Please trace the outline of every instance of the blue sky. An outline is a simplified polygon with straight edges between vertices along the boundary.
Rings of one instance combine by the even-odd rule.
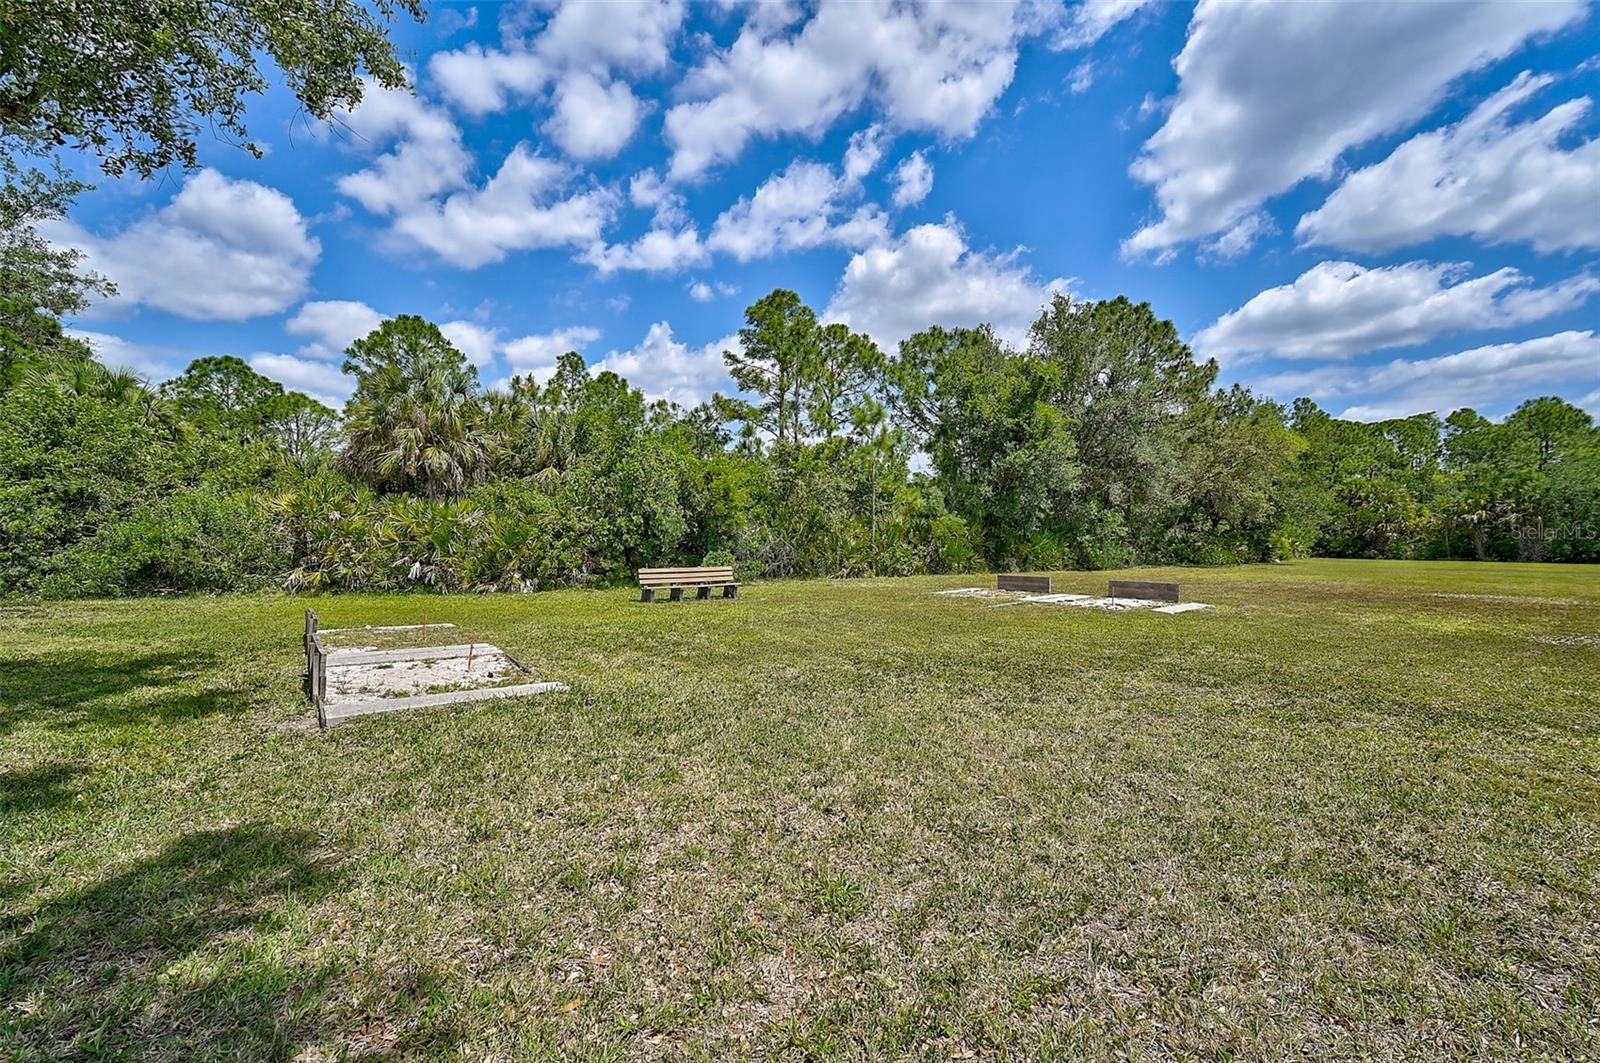
[[[1333,412],[1367,419],[1468,405],[1497,417],[1525,397],[1556,392],[1600,413],[1600,18],[1581,0],[1518,3],[1176,4],[1107,0],[1085,4],[435,4],[427,24],[396,27],[416,93],[375,92],[331,129],[308,124],[281,91],[253,105],[249,122],[266,158],[207,140],[199,173],[98,183],[51,238],[83,248],[121,292],[73,323],[106,359],[163,379],[202,354],[236,354],[289,385],[338,403],[351,384],[338,373],[339,350],[386,315],[411,311],[440,323],[493,385],[515,372],[545,373],[568,347],[628,377],[650,394],[690,403],[728,386],[720,361],[747,304],[774,287],[792,287],[824,315],[868,332],[887,348],[924,325],[990,323],[1017,341],[1052,291],[1147,300],[1232,381],[1285,401],[1307,393]]]

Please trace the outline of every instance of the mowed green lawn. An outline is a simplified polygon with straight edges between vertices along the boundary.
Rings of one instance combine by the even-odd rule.
[[[1595,567],[1320,561],[1224,570],[1142,570],[1219,609],[1175,616],[991,603],[932,595],[986,577],[749,585],[738,601],[642,605],[626,590],[487,597],[236,597],[0,606],[0,1058],[657,1058],[1580,1058],[1600,1054],[1600,577]],[[319,734],[299,693],[301,611],[312,603],[327,626],[451,619],[572,692],[367,720]],[[1058,576],[1061,589],[1103,592],[1106,573]]]

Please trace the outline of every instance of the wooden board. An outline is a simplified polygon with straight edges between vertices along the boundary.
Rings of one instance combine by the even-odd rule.
[[[330,704],[325,707],[324,726],[331,726],[362,716],[483,700],[525,696],[550,692],[564,692],[569,688],[560,682],[538,682],[519,685],[456,691],[437,694]]]
[[[1109,585],[1108,597],[1175,602],[1179,601],[1179,583],[1124,580],[1110,580]]]
[[[328,666],[361,665],[459,658],[499,653],[498,648],[489,643],[479,643],[471,645],[462,644],[430,647],[414,647],[383,650],[335,650],[327,653],[325,660]]]
[[[1051,592],[1051,578],[1047,576],[1035,576],[1011,574],[999,574],[997,578],[997,589],[1005,591],[1017,591],[1021,592],[1047,594]]]
[[[693,586],[704,584],[727,584],[733,582],[734,575],[732,566],[700,566],[676,568],[648,568],[639,570],[638,579],[640,587]]]

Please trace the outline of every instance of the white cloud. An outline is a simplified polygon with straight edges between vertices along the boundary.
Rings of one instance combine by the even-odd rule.
[[[302,355],[327,359],[339,358],[352,342],[369,334],[385,320],[384,316],[363,302],[339,300],[335,301],[311,301],[304,304],[283,326],[291,334],[310,337],[313,342],[301,350]]]
[[[152,381],[158,382],[176,375],[198,356],[193,350],[136,342],[108,333],[67,327],[64,333],[89,345],[97,360],[113,369],[130,369]]]
[[[339,178],[338,188],[374,213],[390,215],[467,184],[473,169],[473,160],[462,145],[460,131],[442,109],[428,105],[408,91],[384,88],[370,78],[364,79],[362,102],[355,111],[345,114],[340,121],[370,152],[392,144],[393,149],[375,159],[367,169]]]
[[[550,78],[550,66],[543,58],[528,51],[486,50],[474,42],[459,50],[436,53],[429,62],[429,73],[444,94],[455,106],[469,114],[478,115],[505,110],[515,98],[535,95],[544,89]]]
[[[95,234],[68,220],[41,226],[42,233],[56,245],[75,247],[86,254],[85,267],[103,274],[118,285],[118,294],[110,300],[111,309],[148,306],[192,319],[237,321],[281,311],[302,295],[322,249],[292,201],[283,193],[253,182],[230,179],[210,169],[192,175],[168,204],[111,234]]]
[[[657,228],[682,227],[688,220],[684,197],[673,190],[654,169],[647,169],[636,174],[630,179],[628,187],[629,200],[636,207],[653,210],[654,214],[654,223]]]
[[[1124,242],[1125,254],[1166,254],[1181,244],[1234,228],[1267,200],[1307,178],[1329,176],[1345,150],[1403,129],[1430,113],[1455,78],[1513,52],[1531,36],[1564,27],[1583,15],[1583,0],[1554,0],[1544,3],[1366,4],[1357,9],[1334,3],[1275,4],[1204,0],[1196,11],[1184,49],[1175,62],[1180,88],[1163,125],[1146,143],[1130,172],[1153,188],[1161,216]]]
[[[1559,144],[1588,116],[1591,100],[1575,99],[1556,106],[1536,120],[1510,125],[1507,113],[1555,80],[1524,73],[1457,124],[1418,135],[1397,148],[1385,160],[1350,174],[1321,207],[1301,218],[1295,233],[1304,242],[1373,253],[1449,235],[1467,235],[1487,243],[1526,242],[1545,253],[1578,248],[1600,248],[1600,138],[1590,138],[1565,151]]]
[[[670,59],[670,46],[684,18],[684,5],[678,0],[636,0],[630,3],[600,4],[577,0],[561,3],[534,43],[534,49],[552,61],[570,67],[620,69],[642,74],[663,69]]]
[[[281,383],[290,389],[300,391],[335,409],[339,409],[354,390],[354,379],[341,373],[337,365],[322,360],[287,354],[258,353],[249,357],[248,362],[257,372]]]
[[[502,111],[518,100],[537,97],[553,84],[558,87],[552,135],[569,137],[578,158],[610,157],[629,137],[621,132],[601,129],[598,107],[615,118],[626,118],[628,135],[637,123],[638,105],[627,85],[610,83],[613,72],[644,74],[664,69],[670,58],[670,47],[683,21],[684,5],[676,0],[659,2],[596,3],[579,1],[562,4],[535,33],[521,24],[527,8],[513,8],[501,25],[508,39],[504,49],[485,49],[475,44],[433,56],[428,71],[450,102],[470,115]]]
[[[500,329],[488,327],[474,322],[458,320],[439,325],[441,332],[449,342],[459,350],[473,366],[482,369],[491,363],[499,344]]]
[[[1082,94],[1092,87],[1096,70],[1096,63],[1091,59],[1084,59],[1077,64],[1069,75],[1068,84],[1069,91],[1075,94]]]
[[[311,341],[294,353],[299,361],[338,362],[352,341],[367,335],[389,317],[359,301],[316,301],[306,303],[284,324],[287,333],[306,337]],[[514,365],[536,348],[540,339],[581,344],[598,337],[598,333],[588,329],[569,329],[543,337],[533,336],[507,342],[502,341],[503,329],[477,321],[454,319],[439,324],[440,332],[474,366],[481,370],[490,366],[499,353]]]
[[[1574,309],[1600,289],[1600,279],[1584,274],[1549,287],[1537,288],[1518,270],[1507,267],[1480,277],[1469,277],[1467,265],[1418,262],[1371,269],[1349,262],[1331,261],[1318,264],[1289,284],[1263,291],[1195,336],[1194,347],[1202,356],[1232,363],[1256,354],[1287,358],[1347,358],[1370,351],[1419,345],[1447,333],[1502,327],[1543,319]]]
[[[663,132],[673,151],[669,172],[676,179],[691,178],[737,157],[752,138],[796,134],[817,138],[841,117],[869,101],[881,108],[890,126],[929,130],[954,138],[970,136],[1012,80],[1020,39],[1045,29],[1057,15],[1041,3],[898,4],[885,0],[827,0],[796,32],[762,19],[748,20],[731,46],[711,52],[682,82],[683,100],[666,113]]]
[[[851,135],[843,162],[844,175],[847,181],[858,182],[876,169],[886,150],[887,136],[881,125],[874,124]]]
[[[689,284],[688,291],[691,299],[697,302],[709,302],[719,297],[730,297],[738,294],[739,289],[735,286],[722,282],[708,283],[704,281],[696,281]]]
[[[542,127],[569,155],[582,160],[606,159],[616,155],[631,138],[643,114],[643,107],[626,83],[619,81],[605,83],[592,74],[580,72],[564,77],[556,89],[554,114]]]
[[[891,175],[893,184],[892,203],[901,208],[921,202],[931,190],[933,185],[933,167],[918,150],[901,162]]]
[[[631,243],[611,244],[596,242],[578,257],[594,267],[603,277],[619,271],[666,272],[703,264],[709,260],[709,255],[695,228],[690,226],[680,230],[654,228]]]
[[[644,339],[632,349],[620,352],[614,350],[592,368],[593,372],[610,371],[622,376],[652,399],[662,399],[690,407],[707,400],[715,391],[732,391],[722,356],[723,351],[737,348],[737,335],[695,348],[675,341],[669,323],[662,321],[651,325]]]
[[[1592,331],[1571,331],[1523,341],[1484,346],[1454,354],[1418,360],[1396,360],[1360,371],[1344,365],[1276,376],[1256,382],[1265,390],[1281,397],[1302,393],[1323,403],[1354,400],[1339,416],[1369,422],[1431,411],[1443,414],[1464,407],[1503,411],[1529,395],[1578,390],[1592,383],[1600,360],[1600,337]]]
[[[752,196],[742,198],[716,219],[706,245],[713,250],[726,253],[743,262],[782,251],[807,249],[829,243],[862,248],[888,239],[888,221],[874,205],[861,206],[846,216],[846,200],[858,193],[858,184],[823,163],[797,161],[765,180]]]
[[[1002,338],[1018,344],[1053,293],[1064,290],[1069,282],[1061,277],[1043,284],[1015,261],[1019,251],[997,256],[970,249],[961,230],[951,219],[942,224],[917,226],[890,244],[872,247],[853,256],[824,315],[826,320],[843,322],[868,333],[884,350],[893,350],[900,340],[933,325],[956,327],[990,323]]]
[[[1071,8],[1071,15],[1052,41],[1052,45],[1058,49],[1090,47],[1119,23],[1131,17],[1150,4],[1152,0],[1081,0]]]
[[[595,188],[562,197],[559,193],[571,175],[561,164],[534,154],[520,143],[506,158],[497,173],[480,188],[462,189],[442,201],[430,200],[411,205],[394,215],[393,232],[397,237],[433,252],[447,263],[469,269],[501,261],[514,251],[567,246],[584,246],[597,241],[614,208],[615,195],[604,189]]]
[[[532,152],[526,144],[518,144],[503,161],[498,172],[480,187],[473,185],[473,161],[462,146],[460,132],[445,113],[407,93],[370,85],[361,105],[344,120],[371,148],[394,144],[367,168],[340,178],[338,188],[371,211],[391,219],[390,243],[402,249],[427,249],[449,264],[469,269],[500,261],[515,251],[589,244],[598,238],[614,207],[614,193],[596,188],[563,195],[572,175],[566,166]]]
[[[504,344],[504,353],[507,361],[515,372],[531,375],[541,383],[546,382],[554,372],[559,357],[569,351],[581,351],[601,336],[598,330],[584,326],[572,326],[547,333],[528,335]]]

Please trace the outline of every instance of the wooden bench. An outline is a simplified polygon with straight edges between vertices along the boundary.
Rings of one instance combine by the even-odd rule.
[[[999,574],[997,578],[997,589],[1004,591],[1014,591],[1030,593],[1046,594],[1051,593],[1051,576],[1035,576],[1011,574]]]
[[[1179,601],[1179,583],[1123,580],[1110,580],[1108,597],[1162,601],[1175,603]]]
[[[685,589],[694,588],[698,600],[710,599],[713,588],[721,588],[723,598],[736,598],[739,585],[734,579],[733,567],[729,566],[699,566],[701,567],[649,568],[639,570],[638,581],[641,588],[641,602],[653,602],[658,591],[668,590],[671,602],[683,601]]]

